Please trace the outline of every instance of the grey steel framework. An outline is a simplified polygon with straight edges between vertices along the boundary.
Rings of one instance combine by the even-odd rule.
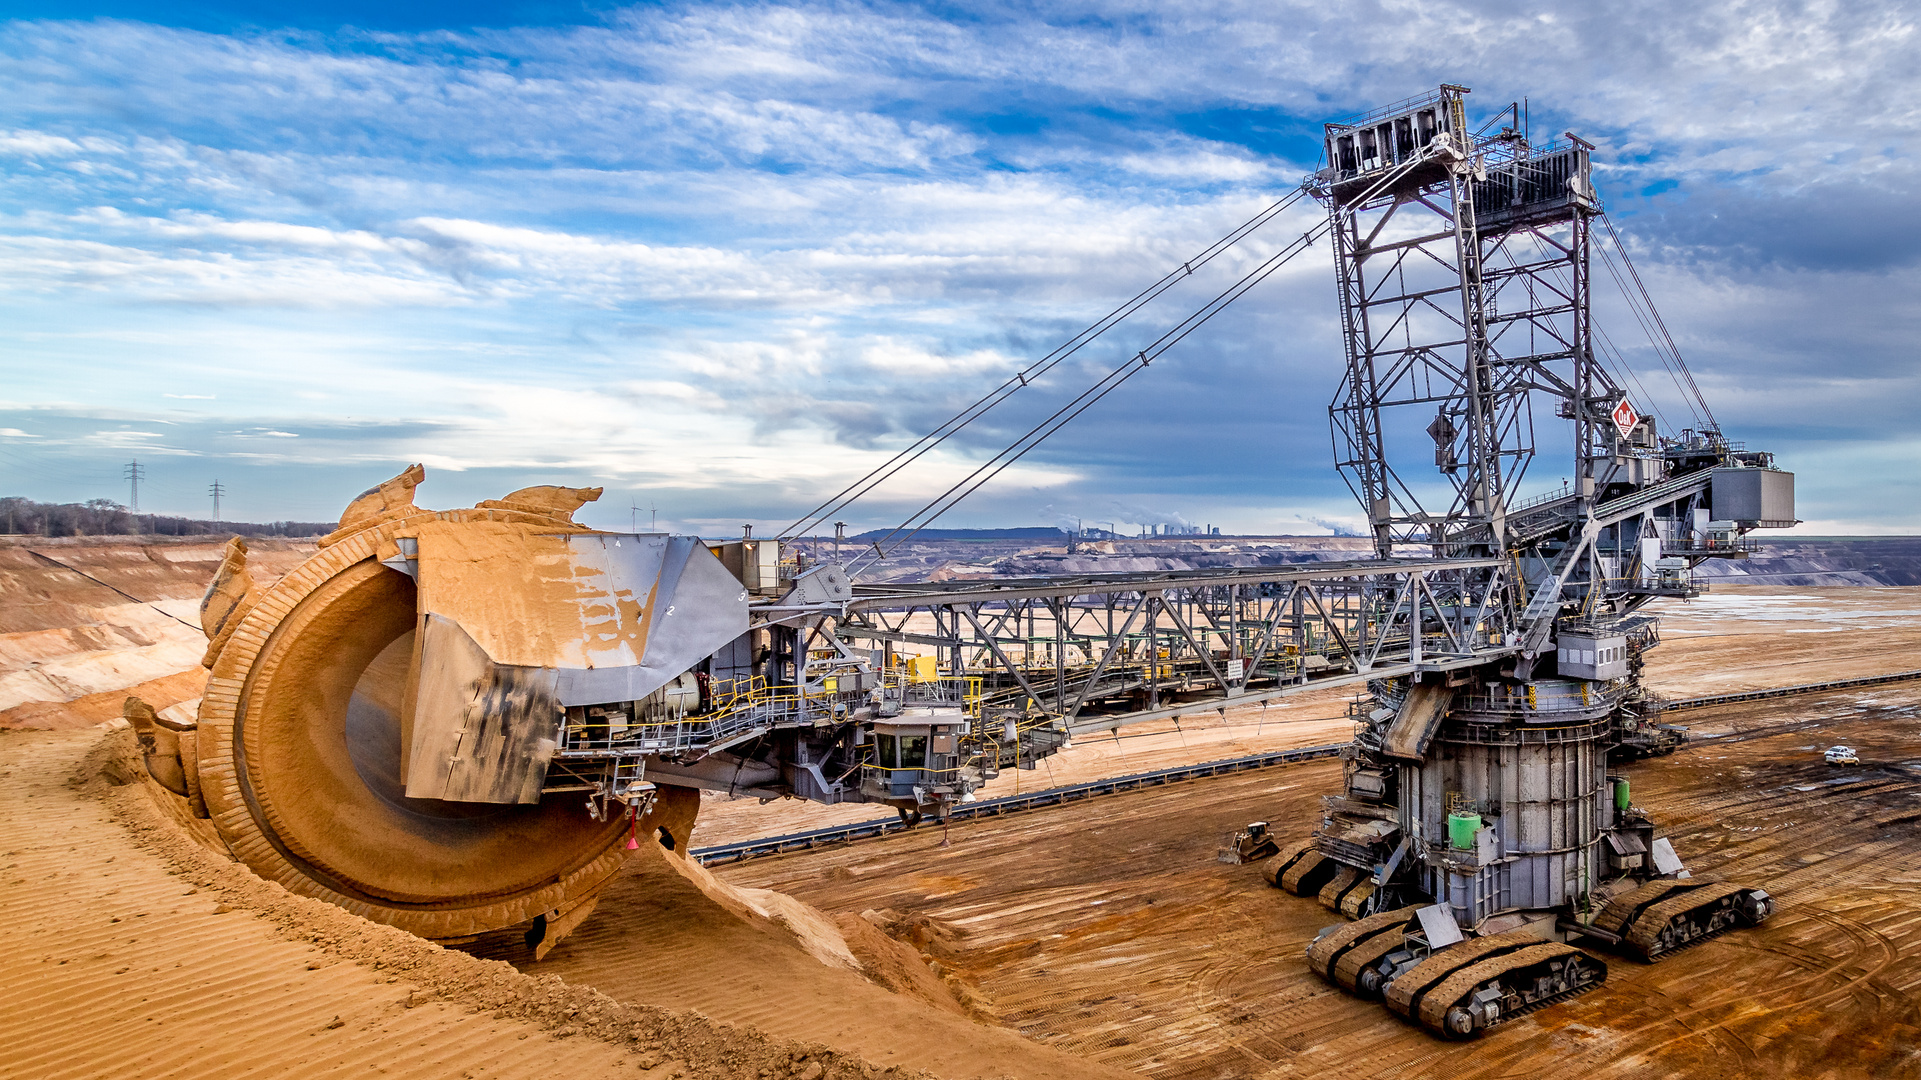
[[[1593,360],[1588,321],[1589,219],[1601,209],[1588,182],[1588,146],[1575,140],[1534,148],[1512,124],[1491,133],[1468,130],[1461,88],[1451,87],[1347,123],[1327,125],[1328,166],[1311,180],[1311,189],[1329,210],[1348,367],[1331,409],[1337,466],[1366,511],[1382,556],[1407,543],[1432,544],[1438,553],[1501,550],[1506,511],[1535,452],[1531,405],[1537,392],[1558,398],[1557,414],[1575,421],[1576,472],[1589,496],[1613,477],[1613,413],[1623,394]],[[1445,488],[1442,501],[1395,469],[1395,431],[1405,436],[1424,429]],[[1423,414],[1396,427],[1389,412],[1406,410]],[[1378,178],[1399,167],[1401,176],[1384,190]]]
[[[1428,990],[1425,957],[1473,934],[1477,989],[1422,1021],[1461,1035],[1599,982],[1604,966],[1523,929],[1589,935],[1653,955],[1769,914],[1766,891],[1719,884],[1689,900],[1682,861],[1609,772],[1609,754],[1664,754],[1683,736],[1644,693],[1639,674],[1659,624],[1637,610],[1656,597],[1697,595],[1690,570],[1703,559],[1744,555],[1748,530],[1793,524],[1792,478],[1711,428],[1664,438],[1597,361],[1590,311],[1593,225],[1606,222],[1590,181],[1590,145],[1576,138],[1534,146],[1517,106],[1471,129],[1462,86],[1449,87],[1325,129],[1325,165],[1302,186],[1326,207],[1345,342],[1345,373],[1329,411],[1337,467],[1367,513],[1376,559],[1275,568],[1048,577],[893,586],[855,584],[838,563],[741,578],[765,599],[751,608],[749,634],[707,664],[700,712],[643,725],[639,738],[664,750],[646,768],[663,781],[825,801],[887,801],[911,824],[924,809],[945,816],[1002,767],[1027,765],[1081,733],[1272,699],[1313,687],[1355,685],[1356,736],[1310,845],[1288,856],[1278,883],[1358,919],[1406,920],[1405,905],[1421,903],[1420,930],[1394,930],[1376,989],[1403,1006]],[[1535,454],[1535,406],[1571,423],[1570,483],[1530,499],[1518,495]],[[1678,889],[1644,927],[1602,914],[1615,899]],[[1069,418],[1152,359],[1147,348],[1057,415]],[[1212,312],[1260,279],[1261,269],[1209,304]],[[1503,960],[1511,932],[1530,942]]]
[[[945,813],[1005,764],[1028,764],[1082,733],[1274,699],[1315,687],[1354,685],[1363,782],[1386,794],[1398,769],[1407,789],[1440,792],[1401,808],[1400,836],[1434,838],[1440,811],[1477,801],[1425,762],[1427,746],[1500,743],[1459,730],[1462,723],[1515,727],[1514,743],[1532,745],[1566,702],[1570,767],[1582,775],[1577,797],[1555,814],[1588,815],[1609,744],[1658,753],[1670,740],[1643,705],[1637,680],[1555,667],[1556,648],[1586,642],[1611,664],[1659,642],[1653,621],[1629,614],[1654,597],[1698,594],[1688,570],[1704,558],[1744,554],[1748,529],[1792,523],[1791,477],[1711,430],[1667,438],[1633,408],[1593,353],[1588,280],[1592,227],[1602,209],[1589,180],[1589,145],[1575,138],[1533,146],[1515,108],[1470,129],[1463,87],[1450,87],[1326,129],[1326,165],[1302,186],[1325,205],[1346,340],[1346,370],[1330,410],[1338,466],[1369,516],[1376,559],[1235,570],[1132,573],[898,585],[856,584],[838,563],[804,564],[790,548],[776,566],[742,554],[743,580],[755,595],[748,635],[704,665],[700,708],[639,724],[624,737],[648,748],[647,776],[758,795],[872,801]],[[1530,499],[1516,498],[1534,453],[1535,405],[1573,423],[1572,483]],[[1567,863],[1590,882],[1599,838],[1591,820]],[[1558,895],[1569,874],[1557,863],[1525,905]],[[1352,815],[1380,818],[1387,795],[1346,797]],[[1389,738],[1410,699],[1426,727]],[[1489,878],[1471,917],[1509,887]],[[1437,897],[1450,889],[1432,870],[1423,887]]]
[[[1383,560],[1227,571],[1185,571],[974,582],[944,586],[860,586],[840,618],[823,623],[820,632],[846,640],[933,647],[947,671],[964,671],[982,677],[981,709],[994,718],[1071,733],[1274,698],[1306,688],[1424,670],[1446,670],[1510,652],[1513,638],[1501,597],[1508,570],[1503,559]]]

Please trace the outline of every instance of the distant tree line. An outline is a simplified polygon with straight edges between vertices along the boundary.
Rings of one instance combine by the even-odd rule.
[[[322,535],[333,531],[338,523],[282,521],[269,523],[217,522],[164,515],[136,514],[123,505],[103,498],[64,504],[42,503],[20,497],[0,497],[0,530],[7,534],[54,536],[164,535],[173,536],[218,534],[227,535],[303,537]]]

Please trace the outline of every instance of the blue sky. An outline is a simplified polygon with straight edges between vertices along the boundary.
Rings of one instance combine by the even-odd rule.
[[[1287,191],[1316,161],[1319,123],[1455,81],[1487,112],[1527,95],[1537,134],[1572,129],[1598,144],[1602,194],[1724,427],[1799,473],[1802,532],[1920,532],[1921,201],[1917,203],[1916,18],[1901,4],[1186,4],[755,5],[0,3],[0,494],[126,498],[121,466],[137,456],[150,471],[142,509],[203,514],[215,478],[234,519],[331,519],[354,493],[417,459],[429,467],[423,505],[465,505],[531,483],[604,484],[609,494],[586,518],[612,527],[655,505],[664,527],[721,534],[745,520],[776,527]],[[1341,373],[1331,268],[1324,245],[1289,266],[950,517],[949,525],[1188,521],[1243,531],[1316,531],[1360,516],[1331,467],[1325,408]],[[1138,347],[1315,217],[1304,207],[1033,395],[1035,400],[855,510],[854,526],[886,525],[1004,442],[1055,393]],[[1629,348],[1657,409],[1675,427],[1689,418],[1649,352]],[[1640,336],[1605,286],[1596,303],[1617,344]],[[1552,487],[1566,471],[1544,454],[1525,487]]]

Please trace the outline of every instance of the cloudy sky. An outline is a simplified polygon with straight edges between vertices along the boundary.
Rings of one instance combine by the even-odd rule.
[[[137,457],[149,471],[141,509],[204,515],[217,478],[231,519],[331,519],[357,491],[418,460],[429,470],[423,505],[462,505],[542,481],[607,486],[595,524],[647,523],[712,534],[778,526],[1291,189],[1317,163],[1319,123],[1455,81],[1483,115],[1526,95],[1537,135],[1571,129],[1597,143],[1601,194],[1726,431],[1798,472],[1803,533],[1921,532],[1921,201],[1921,51],[1912,8],[1878,3],[1583,4],[1211,3],[618,5],[544,2],[451,5],[3,2],[0,9],[0,492],[58,501],[127,495],[121,467]],[[947,518],[953,526],[1182,521],[1240,531],[1319,532],[1360,517],[1331,467],[1326,412],[1342,366],[1330,261],[1324,244],[1294,262]],[[889,523],[1316,219],[1304,205],[1160,301],[1013,407],[848,514],[856,529]],[[1595,303],[1670,429],[1692,418],[1605,281]],[[1546,429],[1528,490],[1560,481],[1559,434]]]

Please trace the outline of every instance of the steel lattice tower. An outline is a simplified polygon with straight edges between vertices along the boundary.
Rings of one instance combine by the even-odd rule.
[[[1506,525],[1515,491],[1535,452],[1532,407],[1536,394],[1554,398],[1557,416],[1574,421],[1576,492],[1584,505],[1612,481],[1621,436],[1611,416],[1623,395],[1594,360],[1589,334],[1589,223],[1602,209],[1589,180],[1589,145],[1575,138],[1538,147],[1528,141],[1517,106],[1477,129],[1468,128],[1462,87],[1450,86],[1347,122],[1326,124],[1326,164],[1312,187],[1330,213],[1348,369],[1330,409],[1337,465],[1366,511],[1380,554],[1388,557],[1399,544],[1433,545],[1435,554],[1495,554],[1507,546]],[[1394,422],[1393,411],[1433,410],[1426,429],[1430,448],[1394,438],[1421,425]],[[1406,471],[1404,463],[1431,450],[1433,463],[1450,483],[1439,489]]]

